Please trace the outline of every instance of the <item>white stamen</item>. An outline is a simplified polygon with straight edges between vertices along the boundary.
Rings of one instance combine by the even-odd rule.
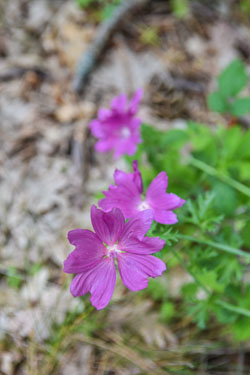
[[[116,256],[117,253],[121,253],[122,251],[118,249],[117,245],[115,244],[111,246],[107,246],[107,250],[108,250],[107,256],[115,258],[113,257],[117,257]]]
[[[138,209],[141,211],[146,210],[150,208],[149,204],[145,201],[141,202],[138,206]]]
[[[121,134],[123,138],[128,138],[131,134],[131,132],[129,128],[125,126],[125,127],[122,128]]]

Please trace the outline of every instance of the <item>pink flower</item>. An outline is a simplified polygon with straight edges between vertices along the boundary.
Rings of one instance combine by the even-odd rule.
[[[177,215],[172,211],[182,206],[186,201],[172,193],[166,193],[168,178],[165,171],[160,172],[154,180],[150,184],[146,193],[145,198],[142,196],[143,188],[141,174],[137,165],[137,161],[133,161],[133,165],[134,173],[126,173],[117,169],[114,174],[114,179],[117,186],[110,185],[109,190],[102,193],[107,197],[99,201],[99,206],[106,211],[114,207],[118,207],[126,218],[130,218],[137,214],[139,211],[150,210],[153,215],[153,219],[157,222],[164,224],[173,224],[178,222]]]
[[[92,223],[95,233],[89,230],[79,229],[73,230],[68,233],[68,238],[70,243],[75,246],[74,250],[67,258],[64,263],[64,272],[77,274],[72,281],[70,289],[74,297],[81,296],[89,292],[91,293],[90,301],[98,310],[104,308],[109,302],[112,296],[114,290],[116,279],[116,272],[115,261],[117,261],[120,274],[123,282],[126,287],[133,291],[137,291],[146,288],[148,284],[148,277],[159,277],[166,268],[165,264],[159,259],[150,254],[160,251],[166,242],[157,237],[151,238],[145,236],[152,223],[152,215],[150,211],[141,212],[132,219],[126,222],[122,213],[118,208],[114,208],[109,213],[98,209],[93,205],[91,209],[91,217]]]
[[[94,136],[100,140],[95,144],[95,149],[100,152],[106,152],[114,149],[114,156],[117,160],[123,154],[133,155],[136,150],[137,144],[141,142],[140,135],[140,131],[141,119],[135,117],[143,93],[141,89],[137,90],[129,104],[128,105],[126,95],[122,94],[114,98],[111,103],[111,109],[107,109],[103,108],[98,111],[98,118],[91,121],[90,126],[91,131]]]

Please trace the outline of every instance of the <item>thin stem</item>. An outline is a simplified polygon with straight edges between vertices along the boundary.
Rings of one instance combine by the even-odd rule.
[[[211,295],[210,291],[208,290],[206,286],[202,284],[195,274],[192,272],[188,266],[186,266],[182,259],[176,251],[171,246],[171,251],[178,260],[183,268],[187,271],[186,272],[190,274],[198,285],[209,295]]]
[[[250,311],[240,307],[234,306],[226,302],[222,301],[216,301],[217,304],[223,307],[228,310],[239,314],[244,315],[248,317],[250,317]]]
[[[250,188],[244,185],[230,177],[226,175],[207,164],[202,161],[195,158],[191,156],[189,159],[189,164],[190,164],[208,174],[209,175],[216,177],[221,180],[221,181],[226,183],[243,194],[249,197],[250,197]]]
[[[250,253],[248,253],[242,250],[234,248],[230,246],[212,241],[211,241],[200,239],[187,235],[177,234],[179,235],[177,235],[179,239],[183,239],[209,246],[210,246],[217,249],[227,253],[243,257],[248,258],[246,259],[250,260]]]

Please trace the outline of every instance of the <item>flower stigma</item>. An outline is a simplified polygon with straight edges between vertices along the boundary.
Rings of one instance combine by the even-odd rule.
[[[117,254],[117,253],[121,253],[122,251],[118,249],[118,248],[117,244],[113,244],[115,245],[107,246],[107,252],[108,250],[107,255],[109,257],[116,258]]]

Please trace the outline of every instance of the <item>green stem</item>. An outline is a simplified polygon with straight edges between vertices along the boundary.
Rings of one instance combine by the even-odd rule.
[[[248,258],[246,259],[250,260],[250,253],[248,253],[242,250],[234,248],[230,246],[223,244],[211,241],[200,239],[187,235],[177,234],[179,235],[177,235],[179,239],[189,240],[189,241],[205,245],[210,246],[217,249],[227,253],[243,257]]]
[[[189,159],[189,164],[190,164],[208,174],[209,175],[216,177],[221,180],[221,181],[226,183],[243,194],[249,197],[250,197],[250,188],[244,185],[230,177],[226,175],[207,164],[202,161],[195,158],[191,156]]]
[[[217,304],[223,307],[228,310],[245,316],[250,317],[250,311],[243,308],[237,307],[230,304],[226,302],[222,301],[216,301]]]
[[[192,272],[188,266],[186,266],[182,259],[179,255],[174,249],[175,248],[171,248],[171,251],[178,260],[181,265],[186,271],[186,272],[190,274],[198,285],[209,295],[211,295],[210,291],[209,291],[205,285],[203,285],[193,272]]]

